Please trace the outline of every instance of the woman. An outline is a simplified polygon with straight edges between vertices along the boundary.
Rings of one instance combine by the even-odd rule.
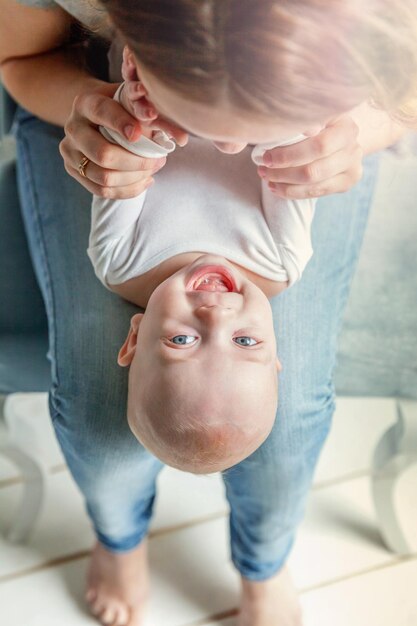
[[[105,2],[119,30],[169,96],[164,113],[179,144],[186,144],[186,133],[173,123],[181,118],[180,102],[191,102],[196,130],[224,151],[234,152],[251,141],[251,136],[235,136],[232,115],[241,105],[245,116],[261,115],[266,128],[278,118],[290,125],[317,121],[317,134],[297,146],[273,150],[266,174],[283,197],[326,196],[319,201],[313,232],[315,255],[300,283],[272,302],[280,357],[285,367],[280,379],[282,399],[273,432],[255,453],[223,475],[230,507],[231,558],[241,576],[241,602],[238,626],[301,625],[299,604],[285,566],[304,507],[317,459],[330,427],[334,404],[332,380],[338,329],[363,234],[377,168],[377,151],[393,143],[405,130],[387,114],[366,104],[371,95],[381,100],[383,108],[393,110],[408,99],[412,80],[417,76],[417,52],[412,48],[416,33],[415,0],[398,1],[394,10],[386,0],[373,3],[376,14],[363,16],[364,9],[349,2],[328,2],[325,10],[314,0],[287,3],[270,1],[201,2],[177,0],[175,16],[170,2]],[[52,377],[50,404],[52,420],[69,467],[82,492],[98,539],[91,559],[86,596],[92,611],[103,624],[141,626],[149,587],[146,554],[146,535],[155,495],[155,480],[163,465],[138,444],[129,431],[125,417],[126,375],[117,368],[115,357],[133,307],[103,289],[94,276],[85,253],[89,231],[91,192],[108,197],[127,197],[139,194],[149,182],[154,164],[107,143],[96,130],[100,123],[137,140],[141,125],[110,98],[117,87],[93,76],[82,62],[84,46],[70,46],[74,16],[95,33],[103,26],[103,14],[89,1],[1,0],[0,53],[2,81],[23,108],[17,117],[17,135],[21,199],[33,260],[46,304],[49,322]],[[204,65],[211,43],[227,28],[232,28],[241,63],[229,69],[235,89],[221,102],[216,81],[216,63],[207,71],[196,72],[195,54]],[[227,127],[219,136],[206,135],[204,121],[206,112],[229,117]],[[344,27],[350,23],[351,35],[363,23],[377,38],[368,49],[366,35],[350,51]],[[265,80],[265,70],[281,67],[277,84]],[[190,91],[194,82],[178,71],[187,67],[188,58],[198,90]],[[292,48],[300,66],[281,64]],[[319,47],[329,33],[334,50]],[[271,50],[276,45],[281,54],[279,65]],[[332,120],[322,131],[320,123],[331,114]],[[129,25],[144,26],[140,37]],[[180,47],[192,41],[191,55]],[[227,56],[228,45],[214,48]],[[358,53],[360,62],[344,65]],[[287,91],[281,85],[286,69]],[[377,9],[382,9],[387,21],[381,20]],[[58,153],[59,142],[67,173]],[[252,95],[262,94],[254,105]]]

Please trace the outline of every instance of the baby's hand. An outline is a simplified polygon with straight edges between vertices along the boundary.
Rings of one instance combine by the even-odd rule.
[[[159,115],[156,109],[147,97],[148,93],[144,85],[139,79],[133,54],[126,45],[123,52],[122,76],[125,82],[120,96],[121,104],[137,119],[141,122],[142,134],[146,137],[152,139],[154,132],[162,130],[180,146],[186,145],[188,141],[188,134],[183,130]]]

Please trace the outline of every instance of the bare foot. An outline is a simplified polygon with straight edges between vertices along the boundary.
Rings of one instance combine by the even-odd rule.
[[[149,597],[149,574],[147,556],[147,542],[146,537],[137,548],[125,553],[116,553],[108,551],[99,542],[94,546],[87,576],[87,587],[85,597],[91,611],[101,623],[107,626],[143,626],[145,611]]]
[[[285,566],[277,575],[264,581],[251,581],[241,577],[241,603],[237,626],[302,626],[302,615],[297,593],[287,569]]]

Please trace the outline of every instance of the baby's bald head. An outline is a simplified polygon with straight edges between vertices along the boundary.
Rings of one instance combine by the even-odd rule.
[[[277,372],[275,362],[242,369],[235,363],[199,367],[194,363],[175,363],[149,368],[145,354],[131,369],[129,377],[128,419],[131,430],[143,445],[153,454],[167,465],[197,474],[205,474],[224,470],[235,465],[255,451],[268,436],[274,423],[277,405]]]
[[[127,338],[119,353],[118,363],[123,366],[130,366],[129,379],[128,418],[131,429],[142,444],[164,463],[180,469],[197,473],[209,473],[228,469],[253,453],[268,436],[274,423],[277,405],[277,376],[280,366],[276,353],[276,344],[271,307],[267,297],[255,283],[226,259],[211,255],[202,255],[170,276],[156,287],[149,300],[145,313],[133,316]],[[200,284],[206,275],[208,285]]]

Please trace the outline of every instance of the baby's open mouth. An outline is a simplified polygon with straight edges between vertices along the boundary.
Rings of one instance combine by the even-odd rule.
[[[233,289],[230,284],[230,283],[224,276],[217,273],[208,273],[199,278],[194,284],[193,287],[194,290],[203,291],[209,291],[226,292],[233,291]]]
[[[237,288],[234,280],[230,272],[225,267],[219,266],[210,266],[206,265],[197,269],[191,278],[188,285],[188,289],[194,291],[228,292],[237,292]]]

